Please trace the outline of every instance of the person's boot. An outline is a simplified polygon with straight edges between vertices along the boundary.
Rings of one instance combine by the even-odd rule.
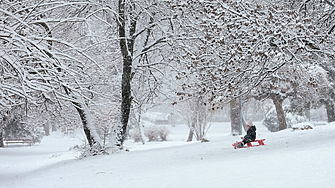
[[[236,146],[238,148],[244,147],[243,146],[243,144],[242,143],[238,143],[237,141]]]

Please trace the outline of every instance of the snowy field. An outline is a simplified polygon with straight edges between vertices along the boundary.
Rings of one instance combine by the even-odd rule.
[[[259,123],[255,123],[257,127],[257,138],[266,138],[265,146],[239,149],[235,149],[230,145],[240,138],[230,136],[230,123],[213,123],[206,137],[210,142],[203,143],[197,142],[187,143],[188,130],[185,125],[178,125],[170,128],[169,142],[154,142],[143,145],[130,140],[126,142],[126,147],[130,150],[111,155],[91,157],[80,160],[77,159],[79,153],[68,148],[83,144],[83,134],[79,131],[73,136],[66,136],[61,133],[54,133],[50,136],[43,139],[41,143],[31,146],[11,146],[0,149],[0,188],[110,188],[114,187],[123,188],[242,188],[324,188],[335,188],[335,123],[315,127],[311,130],[304,130],[294,131],[290,129],[275,133],[270,133]]]

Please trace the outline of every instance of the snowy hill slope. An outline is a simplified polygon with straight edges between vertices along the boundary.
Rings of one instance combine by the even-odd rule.
[[[115,155],[91,157],[81,160],[75,160],[75,151],[68,151],[69,146],[78,143],[79,139],[69,138],[54,135],[39,145],[28,147],[10,148],[0,149],[0,159],[5,164],[0,166],[0,188],[47,188],[51,187],[72,188],[78,187],[82,188],[95,187],[99,188],[120,187],[152,188],[168,187],[172,188],[187,187],[195,188],[200,187],[265,187],[317,187],[330,188],[335,186],[335,142],[334,138],[335,132],[335,124],[329,124],[325,126],[318,126],[311,130],[297,131],[286,130],[275,133],[268,132],[259,124],[255,124],[258,128],[258,138],[265,138],[266,146],[243,149],[235,149],[230,145],[239,138],[229,136],[229,124],[216,123],[209,131],[207,137],[211,141],[207,143],[194,142],[188,143],[183,139],[187,137],[187,127],[181,126],[171,127],[170,141],[151,143],[143,145],[129,141],[125,144],[131,152],[123,151]]]

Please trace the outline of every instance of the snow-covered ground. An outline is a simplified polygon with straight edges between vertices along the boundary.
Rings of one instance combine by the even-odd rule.
[[[83,141],[83,134],[79,131],[73,136],[66,136],[61,133],[54,133],[50,136],[43,139],[41,143],[28,147],[11,146],[4,148],[0,148],[0,188],[109,188],[113,187],[132,188],[201,188],[205,187],[212,188],[241,188],[245,187],[252,188],[276,188],[281,187],[335,188],[335,123],[314,127],[314,129],[293,131],[290,129],[275,133],[270,133],[260,123],[256,123],[258,138],[265,138],[266,146],[239,149],[235,149],[230,145],[240,138],[231,136],[229,123],[213,123],[206,137],[210,142],[203,143],[197,142],[186,143],[188,128],[184,125],[178,125],[170,128],[169,142],[153,142],[143,145],[130,140],[126,142],[126,146],[130,151],[123,151],[117,154],[91,157],[80,160],[76,159],[80,153],[68,149],[76,145],[81,145]]]

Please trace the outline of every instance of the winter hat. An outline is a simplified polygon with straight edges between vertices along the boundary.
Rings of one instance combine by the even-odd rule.
[[[251,126],[249,127],[253,126],[253,123],[250,119],[247,124],[247,126]]]

